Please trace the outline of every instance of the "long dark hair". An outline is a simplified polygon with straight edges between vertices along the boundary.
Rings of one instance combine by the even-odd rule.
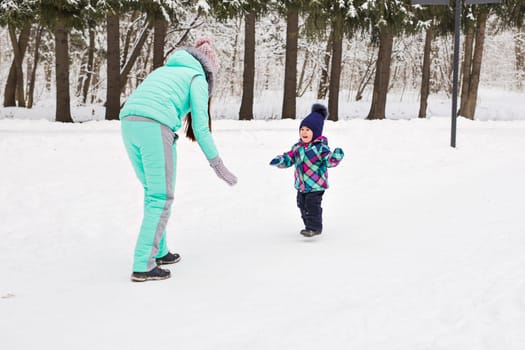
[[[192,125],[192,117],[191,112],[187,115],[186,119],[185,124],[185,133],[186,137],[193,141],[197,141],[196,140],[194,132]],[[208,124],[209,130],[211,133],[212,129],[211,106],[212,99],[211,95],[208,100]]]

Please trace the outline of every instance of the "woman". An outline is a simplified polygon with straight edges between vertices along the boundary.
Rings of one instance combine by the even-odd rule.
[[[178,136],[175,132],[180,128],[185,118],[186,124],[186,136],[192,140],[197,142],[218,177],[230,185],[236,184],[237,179],[224,165],[219,155],[211,135],[211,120],[209,112],[214,79],[218,69],[217,59],[209,39],[202,38],[196,41],[195,47],[184,48],[173,53],[168,59],[165,65],[153,71],[128,98],[120,113],[121,127],[124,144],[136,174],[144,188],[144,216],[135,249],[132,280],[137,282],[166,279],[171,276],[170,271],[157,266],[175,263],[180,260],[180,255],[171,253],[167,247],[165,230],[173,200],[176,169],[176,143]]]

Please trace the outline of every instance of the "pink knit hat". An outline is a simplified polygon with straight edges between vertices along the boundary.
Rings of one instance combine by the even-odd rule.
[[[219,67],[217,56],[212,46],[211,40],[207,37],[202,37],[198,39],[197,40],[195,44],[195,48],[199,50],[207,59],[211,67],[215,73],[218,71]]]

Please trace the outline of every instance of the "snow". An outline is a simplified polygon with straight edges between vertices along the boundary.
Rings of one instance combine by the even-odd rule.
[[[162,282],[130,283],[133,249],[142,214],[142,191],[125,154],[117,121],[93,121],[71,124],[52,123],[54,109],[43,105],[32,110],[0,109],[0,152],[1,156],[0,227],[0,330],[2,349],[152,349],[156,348],[199,349],[404,349],[520,350],[525,348],[525,226],[522,207],[525,196],[525,121],[522,96],[493,93],[480,96],[480,121],[458,120],[457,148],[450,148],[450,101],[433,100],[429,120],[412,119],[414,104],[397,102],[389,97],[390,115],[399,120],[363,121],[364,107],[353,102],[344,121],[325,123],[325,133],[332,147],[341,146],[347,155],[339,166],[329,170],[331,185],[323,200],[325,230],[319,238],[307,239],[297,234],[302,227],[296,203],[292,169],[277,169],[267,165],[272,157],[287,150],[297,139],[298,120],[262,120],[265,113],[279,113],[280,104],[268,99],[266,111],[258,112],[260,121],[244,122],[233,120],[235,103],[217,104],[214,136],[226,165],[239,177],[239,184],[231,188],[216,178],[197,146],[181,138],[178,145],[178,169],[173,212],[168,227],[169,247],[182,255],[183,261],[171,267],[173,278]],[[75,109],[73,114],[87,119],[103,117],[103,109]],[[298,112],[301,116],[313,101],[299,104]]]

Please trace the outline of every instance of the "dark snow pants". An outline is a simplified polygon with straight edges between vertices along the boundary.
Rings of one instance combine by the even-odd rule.
[[[316,231],[322,231],[322,209],[321,204],[324,191],[320,191],[304,193],[297,191],[297,205],[301,212],[301,216],[304,223],[306,229]]]

